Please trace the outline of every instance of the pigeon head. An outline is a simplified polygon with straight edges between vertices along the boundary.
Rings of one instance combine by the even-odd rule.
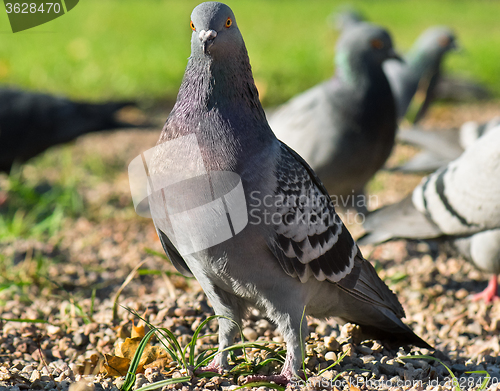
[[[218,2],[206,2],[197,6],[192,12],[190,24],[193,31],[191,39],[191,53],[175,105],[165,126],[170,129],[176,129],[177,133],[187,134],[195,132],[217,138],[226,127],[222,122],[237,124],[248,123],[248,117],[264,123],[265,114],[259,100],[258,92],[254,82],[247,50],[232,10],[226,5]],[[259,128],[265,134],[272,134],[267,124]],[[209,126],[205,126],[208,117],[211,118]],[[208,133],[209,128],[214,131]]]
[[[337,44],[335,60],[338,70],[349,79],[355,79],[357,75],[369,73],[374,69],[381,70],[381,66],[384,61],[391,58],[402,61],[394,50],[391,37],[385,29],[368,23],[360,22],[341,35]]]
[[[227,5],[217,2],[206,2],[197,6],[192,12],[190,25],[193,30],[191,44],[192,56],[200,58],[204,56],[215,57],[230,57],[241,52],[245,48],[243,39],[237,25],[235,17],[232,11]]]
[[[410,57],[415,57],[420,60],[429,62],[436,61],[440,61],[443,55],[449,51],[458,49],[455,35],[452,30],[447,27],[441,26],[436,26],[428,29],[423,32],[418,39],[410,53]]]

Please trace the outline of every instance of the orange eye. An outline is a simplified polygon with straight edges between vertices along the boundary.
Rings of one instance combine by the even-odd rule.
[[[444,48],[446,48],[451,42],[450,38],[445,36],[441,37],[440,37],[439,41],[439,45]]]
[[[194,32],[195,30],[195,26],[193,22],[191,20],[190,25],[191,28]]]
[[[228,18],[225,24],[226,29],[227,28],[231,27],[232,23],[232,22],[231,18]]]
[[[384,44],[382,40],[378,39],[373,39],[371,42],[372,47],[376,48],[377,49],[382,49],[384,46]]]

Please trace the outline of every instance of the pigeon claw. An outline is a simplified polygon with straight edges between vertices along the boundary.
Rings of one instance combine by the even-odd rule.
[[[273,382],[279,385],[283,385],[285,386],[290,382],[291,378],[283,374],[278,374],[280,375],[253,375],[247,376],[243,385],[251,383],[262,382]]]
[[[213,361],[206,366],[198,369],[194,371],[195,376],[196,375],[200,375],[208,373],[215,373],[221,375],[224,373],[224,369],[221,365],[216,363]]]
[[[273,382],[279,385],[283,385],[285,386],[292,382],[292,379],[296,379],[300,378],[304,380],[304,375],[295,375],[292,371],[287,369],[282,371],[279,375],[251,375],[246,377],[244,385],[246,384],[260,382]]]
[[[478,301],[483,300],[487,303],[489,303],[499,298],[498,291],[498,284],[497,275],[493,275],[495,276],[492,276],[485,290],[479,293],[474,295],[472,299],[474,301]]]

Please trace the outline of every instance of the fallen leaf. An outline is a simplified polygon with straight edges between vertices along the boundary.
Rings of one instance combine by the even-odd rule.
[[[141,319],[136,326],[133,323],[132,325],[131,338],[141,338],[141,339],[145,336],[146,332],[145,328],[145,324]]]
[[[112,377],[115,376],[126,376],[131,361],[130,359],[116,356],[112,356],[107,354],[105,356],[105,361],[103,366],[106,372],[106,376]]]
[[[349,391],[361,391],[360,388],[357,387],[352,385],[348,382],[349,386]]]
[[[108,376],[122,376],[121,371],[125,368],[125,374],[126,374],[129,366],[143,338],[141,337],[136,337],[132,338],[126,338],[124,342],[117,344],[115,351],[115,355],[106,355],[106,360],[104,367]],[[148,342],[143,351],[137,368],[136,373],[140,373],[144,371],[145,367],[157,367],[164,368],[170,359],[166,350],[158,346],[153,346]],[[156,362],[155,366],[149,365]]]

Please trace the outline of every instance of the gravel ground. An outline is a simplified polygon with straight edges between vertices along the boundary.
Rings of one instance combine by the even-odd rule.
[[[183,346],[190,341],[197,326],[213,312],[196,280],[178,277],[171,265],[161,257],[145,250],[162,251],[151,221],[136,216],[132,209],[125,168],[122,173],[83,190],[85,203],[94,212],[76,219],[68,219],[65,228],[57,237],[46,241],[20,240],[0,242],[0,254],[11,263],[9,273],[32,276],[30,286],[0,287],[1,317],[15,319],[43,319],[49,323],[0,322],[0,391],[31,389],[83,391],[120,388],[125,377],[106,377],[102,369],[105,355],[114,355],[117,349],[130,334],[135,317],[122,307],[118,307],[117,318],[113,321],[113,301],[120,287],[129,274],[139,263],[151,273],[136,275],[120,294],[119,303],[140,313],[154,325],[171,329]],[[492,378],[488,390],[499,390],[500,376],[500,307],[497,301],[492,304],[472,301],[470,295],[485,288],[489,276],[476,270],[462,260],[440,255],[433,259],[427,244],[398,241],[374,247],[362,247],[363,255],[375,263],[380,275],[397,294],[406,311],[405,321],[419,335],[440,351],[439,356],[458,378],[462,390],[478,390],[484,375],[464,373],[477,370],[488,371]],[[389,351],[380,341],[364,340],[354,325],[340,327],[332,320],[308,319],[310,334],[307,343],[305,363],[309,389],[355,390],[452,390],[452,384],[446,368],[437,362],[419,359],[403,360],[398,357],[410,354],[429,354],[423,349]],[[126,163],[140,152],[154,145],[159,132],[130,132],[87,136],[71,147],[75,156],[98,153],[107,161]],[[430,128],[457,125],[469,119],[488,120],[499,113],[500,103],[434,108],[424,126]],[[418,183],[420,177],[381,172],[372,187],[378,196],[375,203],[382,204],[399,200]],[[273,326],[255,311],[244,324],[243,333],[246,339],[266,341],[269,348],[278,351],[283,348],[282,339]],[[244,378],[227,374],[209,379],[193,377],[189,382],[166,387],[184,390],[228,390],[238,388]],[[157,381],[182,375],[175,362],[160,358],[147,365],[137,377],[135,388]],[[211,321],[202,331],[209,336],[197,340],[197,353],[217,345],[217,321]],[[256,363],[277,354],[257,349],[247,349],[248,357]],[[411,155],[416,150],[399,145],[391,164]],[[337,365],[318,376],[318,369],[325,369],[347,351],[345,358]],[[262,373],[280,370],[267,364]],[[36,168],[27,165],[25,175],[32,175]],[[362,231],[360,227],[352,225],[351,230],[356,235]],[[305,384],[288,385],[297,390]]]

